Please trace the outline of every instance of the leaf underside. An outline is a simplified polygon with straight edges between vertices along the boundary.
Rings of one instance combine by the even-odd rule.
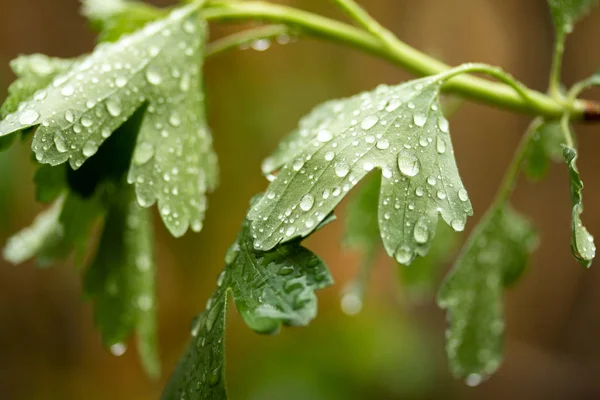
[[[107,347],[122,346],[133,332],[137,331],[139,343],[138,347],[143,364],[151,376],[158,376],[160,370],[156,350],[155,305],[155,269],[153,253],[153,232],[149,211],[138,206],[133,191],[127,187],[114,197],[108,211],[100,244],[95,257],[84,277],[84,292],[94,303],[94,314],[95,322],[102,335],[103,341]]]
[[[249,221],[245,221],[236,241],[226,255],[226,266],[217,281],[218,288],[207,304],[207,309],[196,318],[192,327],[192,340],[163,394],[163,400],[184,400],[226,399],[224,345],[227,302],[228,292],[231,294],[238,310],[249,327],[259,333],[276,333],[282,325],[300,326],[307,325],[317,314],[317,301],[315,290],[329,286],[333,281],[325,264],[315,255],[295,242],[279,246],[267,252],[261,252],[254,249]]]
[[[511,285],[521,276],[527,265],[529,257],[537,245],[537,236],[530,222],[506,205],[505,207],[491,211],[474,230],[460,257],[441,288],[438,297],[440,307],[448,310],[450,326],[448,333],[447,350],[451,369],[456,376],[466,378],[469,383],[475,384],[491,374],[498,368],[502,359],[502,336],[504,329],[502,296],[504,287]]]
[[[215,187],[217,179],[216,157],[212,149],[212,140],[205,119],[201,71],[207,23],[200,19],[195,5],[174,10],[167,18],[154,22],[114,43],[98,45],[93,53],[75,63],[66,73],[59,75],[44,89],[37,91],[31,99],[21,104],[18,111],[8,115],[0,124],[0,137],[29,128],[36,128],[32,147],[39,162],[56,166],[69,160],[72,169],[79,169],[86,160],[95,154],[104,141],[108,138],[141,107],[147,107],[140,129],[128,176],[129,182],[135,184],[139,204],[146,208],[158,201],[161,216],[169,229],[175,236],[181,236],[190,227],[198,232],[201,228],[206,206],[205,192]]]
[[[439,215],[457,231],[463,230],[468,216],[472,214],[471,204],[459,176],[449,135],[448,122],[441,113],[438,99],[442,78],[435,76],[408,82],[395,87],[381,86],[373,92],[364,93],[348,99],[332,101],[318,107],[300,122],[299,129],[283,142],[274,154],[263,163],[264,173],[279,172],[261,201],[250,210],[248,217],[252,222],[252,232],[256,239],[254,245],[257,249],[268,250],[280,243],[309,235],[319,223],[370,170],[379,169],[382,174],[378,218],[379,228],[386,252],[402,264],[410,264],[417,255],[425,256],[434,237]]]
[[[595,256],[596,250],[593,237],[583,225],[581,219],[581,214],[583,213],[582,192],[584,187],[578,171],[576,163],[577,157],[577,153],[575,149],[565,146],[563,149],[564,158],[569,168],[569,172],[571,191],[571,197],[573,206],[572,213],[572,235],[571,248],[573,256],[582,264],[587,267],[590,267]]]

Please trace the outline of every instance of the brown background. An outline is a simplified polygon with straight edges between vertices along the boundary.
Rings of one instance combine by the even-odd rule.
[[[600,399],[600,274],[596,266],[587,272],[573,261],[569,251],[570,231],[570,201],[565,168],[557,164],[542,184],[520,183],[513,201],[517,208],[533,217],[542,234],[542,243],[524,280],[507,294],[507,360],[497,374],[478,388],[469,388],[449,377],[443,347],[445,318],[429,298],[420,302],[411,301],[396,280],[396,266],[384,256],[379,259],[361,316],[345,317],[339,309],[339,294],[344,282],[354,275],[359,257],[339,250],[341,223],[336,223],[307,243],[329,264],[338,284],[320,294],[320,316],[309,328],[285,330],[277,337],[262,337],[249,332],[235,311],[230,314],[228,341],[228,379],[232,399]],[[325,99],[349,95],[385,83],[398,83],[411,77],[384,62],[335,45],[308,40],[284,46],[275,45],[263,54],[255,51],[233,52],[208,61],[207,69],[210,118],[222,171],[222,185],[210,198],[210,209],[203,233],[174,240],[158,222],[160,352],[165,372],[159,381],[149,381],[142,372],[134,350],[117,359],[102,348],[92,322],[90,304],[81,299],[79,272],[68,262],[46,270],[36,269],[32,262],[17,268],[0,261],[0,398],[10,400],[33,399],[156,399],[185,344],[190,319],[203,308],[222,265],[222,256],[236,233],[251,196],[266,186],[259,172],[260,162],[303,114]],[[500,65],[535,89],[545,90],[553,35],[545,0],[370,0],[362,3],[406,42],[454,64],[475,60]],[[56,56],[74,56],[91,50],[95,38],[78,12],[77,0],[0,0],[0,96],[13,78],[7,63],[18,54],[40,52]],[[489,203],[529,118],[467,102],[451,122],[457,161],[477,214],[468,224],[470,230]],[[42,207],[33,201],[32,166],[23,143],[0,155],[0,241],[29,222]],[[592,73],[600,64],[600,11],[584,20],[569,40],[564,75],[567,85]],[[579,165],[586,184],[584,220],[592,234],[600,235],[600,189],[597,127],[578,127],[581,155]],[[281,2],[343,18],[327,0],[299,0]],[[236,27],[214,26],[212,37],[222,36]]]

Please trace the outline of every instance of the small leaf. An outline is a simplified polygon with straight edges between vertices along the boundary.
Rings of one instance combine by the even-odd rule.
[[[408,82],[395,87],[381,86],[377,90],[347,99],[328,102],[317,108],[300,122],[300,126],[262,166],[266,174],[282,168],[264,197],[249,213],[257,249],[268,250],[280,243],[310,234],[318,224],[368,172],[376,168],[382,171],[381,190],[379,198],[379,227],[386,252],[402,264],[410,264],[417,255],[425,256],[435,235],[439,215],[458,232],[464,229],[467,216],[472,214],[471,205],[458,173],[449,134],[448,122],[440,111],[439,92],[444,76],[440,75]]]
[[[33,97],[37,91],[50,84],[56,76],[67,71],[77,61],[73,59],[66,59],[54,58],[39,54],[32,54],[34,55],[21,56],[11,61],[11,67],[18,79],[8,88],[8,96],[4,103],[0,109],[0,116],[4,117],[9,114],[17,111],[20,103]],[[40,98],[44,95],[40,91],[37,96]]]
[[[498,368],[502,359],[502,336],[504,329],[502,297],[504,287],[513,283],[520,277],[526,266],[530,255],[537,245],[537,237],[531,223],[507,206],[503,208],[491,210],[476,227],[455,266],[446,279],[438,294],[438,303],[441,308],[448,310],[450,324],[447,347],[451,369],[456,376],[467,378],[467,383],[475,385]]]
[[[295,242],[283,245],[264,253],[254,249],[249,220],[245,222],[237,239],[226,255],[226,267],[217,280],[217,289],[207,304],[207,310],[200,314],[193,323],[192,332],[192,341],[163,394],[163,400],[178,400],[182,398],[189,400],[226,399],[224,342],[225,338],[225,324],[227,304],[227,293],[231,292],[234,301],[245,322],[254,330],[260,333],[272,333],[278,331],[282,324],[295,326],[308,324],[317,314],[317,301],[315,290],[324,288],[333,282],[325,264],[315,255]]]
[[[573,31],[573,25],[588,13],[594,7],[598,4],[598,0],[548,0],[548,4],[550,5],[550,10],[558,36],[561,37],[570,33]]]
[[[569,171],[571,190],[571,197],[573,206],[572,215],[572,228],[573,232],[571,246],[573,256],[582,264],[587,267],[591,266],[596,250],[593,237],[582,224],[581,215],[583,213],[582,192],[584,186],[579,174],[576,163],[577,157],[577,152],[575,149],[565,146],[563,151],[565,161],[568,165]]]
[[[108,347],[121,347],[134,330],[138,331],[139,348],[143,364],[151,376],[158,376],[160,368],[156,351],[155,306],[155,270],[153,250],[153,232],[149,211],[141,208],[137,205],[133,191],[125,187],[114,198],[108,212],[100,244],[95,257],[84,278],[84,292],[94,303],[94,315],[95,323],[101,332],[104,344]]]
[[[93,224],[99,218],[103,211],[102,203],[96,198],[85,200],[72,192],[57,199],[50,208],[39,215],[31,226],[22,230],[9,239],[4,250],[4,258],[15,264],[21,263],[37,255],[37,261],[40,266],[47,266],[65,258],[75,250],[76,254],[76,263],[80,263],[86,248],[89,243],[89,238]]]
[[[344,234],[344,245],[349,248],[363,251],[366,254],[374,252],[380,240],[379,227],[376,210],[378,206],[381,183],[381,179],[380,175],[372,175],[365,179],[364,184],[351,199],[347,208],[346,224]]]
[[[66,181],[67,171],[66,166],[53,167],[48,165],[41,165],[37,170],[34,177],[34,181],[36,186],[36,199],[41,202],[45,203],[49,203],[57,199],[67,188]]]
[[[63,229],[59,220],[65,198],[61,198],[54,203],[49,209],[39,214],[30,227],[25,228],[10,238],[8,240],[3,253],[3,258],[14,264],[19,264],[31,258],[40,252],[44,252],[46,248],[54,246],[61,240],[63,233]]]
[[[32,146],[38,162],[56,165],[69,161],[73,169],[79,169],[87,159],[95,154],[104,141],[139,109],[147,105],[128,177],[129,183],[135,183],[138,202],[144,207],[149,207],[157,201],[165,224],[175,236],[182,236],[190,226],[197,231],[201,229],[206,207],[205,192],[214,188],[217,182],[217,167],[210,134],[205,119],[201,71],[207,23],[199,18],[198,3],[177,9],[165,18],[147,25],[142,29],[113,43],[99,45],[94,52],[77,63],[67,72],[59,76],[33,99],[21,104],[19,111],[9,115],[0,124],[0,137],[28,128],[37,127]]]
[[[435,292],[443,267],[449,260],[448,258],[457,247],[459,235],[444,223],[438,223],[435,240],[434,239],[429,253],[424,257],[416,259],[410,266],[399,265],[399,277],[404,289],[412,299],[418,300],[426,298],[429,299]]]
[[[113,42],[117,40],[124,34],[131,33],[141,28],[148,23],[165,17],[166,11],[138,1],[116,0],[84,0],[82,7],[82,14],[86,16],[100,33],[99,40]]]
[[[533,181],[539,181],[546,175],[551,162],[562,162],[562,146],[564,143],[564,137],[559,122],[550,122],[539,125],[533,135],[533,139],[528,148],[527,162],[524,170],[527,177]]]
[[[342,311],[348,315],[356,315],[362,310],[364,294],[367,287],[380,240],[377,212],[381,182],[381,175],[371,175],[366,178],[364,183],[351,198],[346,211],[344,237],[343,241],[345,246],[362,252],[362,259],[357,276],[347,284],[342,291],[341,306]]]

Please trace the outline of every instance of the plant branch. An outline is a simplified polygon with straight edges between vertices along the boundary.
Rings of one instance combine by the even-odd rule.
[[[563,33],[557,36],[555,41],[556,41],[552,62],[549,84],[549,92],[555,99],[559,100],[563,97],[561,93],[560,87],[562,67],[562,63],[564,54],[566,35]]]
[[[236,21],[259,20],[285,24],[301,34],[322,38],[346,44],[387,60],[407,70],[420,76],[432,75],[447,71],[451,67],[435,59],[396,39],[393,44],[384,42],[373,34],[341,22],[308,12],[285,6],[258,1],[246,1],[244,2],[209,3],[203,11],[204,18],[214,21]],[[559,119],[567,110],[573,120],[597,120],[596,112],[600,113],[600,108],[596,104],[580,100],[576,101],[571,104],[564,104],[545,94],[525,88],[528,100],[509,86],[469,75],[460,75],[444,83],[444,90],[484,103],[519,112],[551,119]]]

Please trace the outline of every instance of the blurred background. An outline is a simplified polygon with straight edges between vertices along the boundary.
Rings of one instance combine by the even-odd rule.
[[[226,372],[232,400],[331,399],[600,399],[600,272],[596,266],[586,272],[570,255],[570,202],[566,168],[556,164],[545,181],[536,185],[521,181],[512,201],[517,209],[531,216],[540,230],[542,242],[524,279],[506,294],[506,361],[495,376],[474,389],[450,377],[444,350],[445,315],[435,306],[432,293],[406,291],[398,277],[398,266],[383,255],[378,258],[362,312],[352,317],[341,312],[340,297],[345,283],[355,275],[361,255],[340,249],[342,222],[334,223],[306,243],[329,264],[337,284],[319,293],[319,317],[307,328],[284,329],[279,335],[266,337],[252,333],[234,310],[229,316]],[[0,261],[0,398],[8,400],[157,399],[187,341],[191,319],[202,309],[213,289],[225,251],[235,237],[252,195],[265,189],[267,182],[260,176],[260,162],[312,107],[325,100],[350,95],[383,83],[400,83],[411,76],[384,62],[343,47],[311,40],[284,45],[274,44],[266,51],[236,51],[208,60],[206,70],[210,120],[222,171],[221,187],[210,197],[210,207],[204,231],[175,241],[156,218],[157,236],[160,353],[164,372],[157,382],[145,377],[133,348],[116,358],[103,348],[92,323],[91,304],[82,300],[80,274],[69,261],[48,269],[37,269],[32,262],[16,267]],[[554,35],[545,0],[372,0],[362,2],[375,16],[407,42],[452,64],[477,61],[500,65],[535,89],[545,90]],[[39,52],[68,58],[91,50],[95,39],[79,12],[78,0],[0,0],[0,98],[13,78],[7,63],[18,55]],[[476,212],[466,228],[470,231],[487,207],[529,118],[467,102],[452,119],[452,135],[459,167]],[[43,207],[34,201],[29,147],[19,143],[0,156],[0,242],[30,222]],[[597,40],[600,36],[600,10],[583,21],[569,39],[563,78],[568,85],[593,73],[600,64]],[[600,159],[594,151],[600,144],[599,127],[578,127],[581,155],[579,166],[586,185],[584,221],[592,234],[600,238]],[[283,3],[343,18],[326,0],[288,0]],[[237,26],[214,25],[211,34],[214,39],[241,27]],[[442,269],[448,269],[456,254],[451,254]]]

